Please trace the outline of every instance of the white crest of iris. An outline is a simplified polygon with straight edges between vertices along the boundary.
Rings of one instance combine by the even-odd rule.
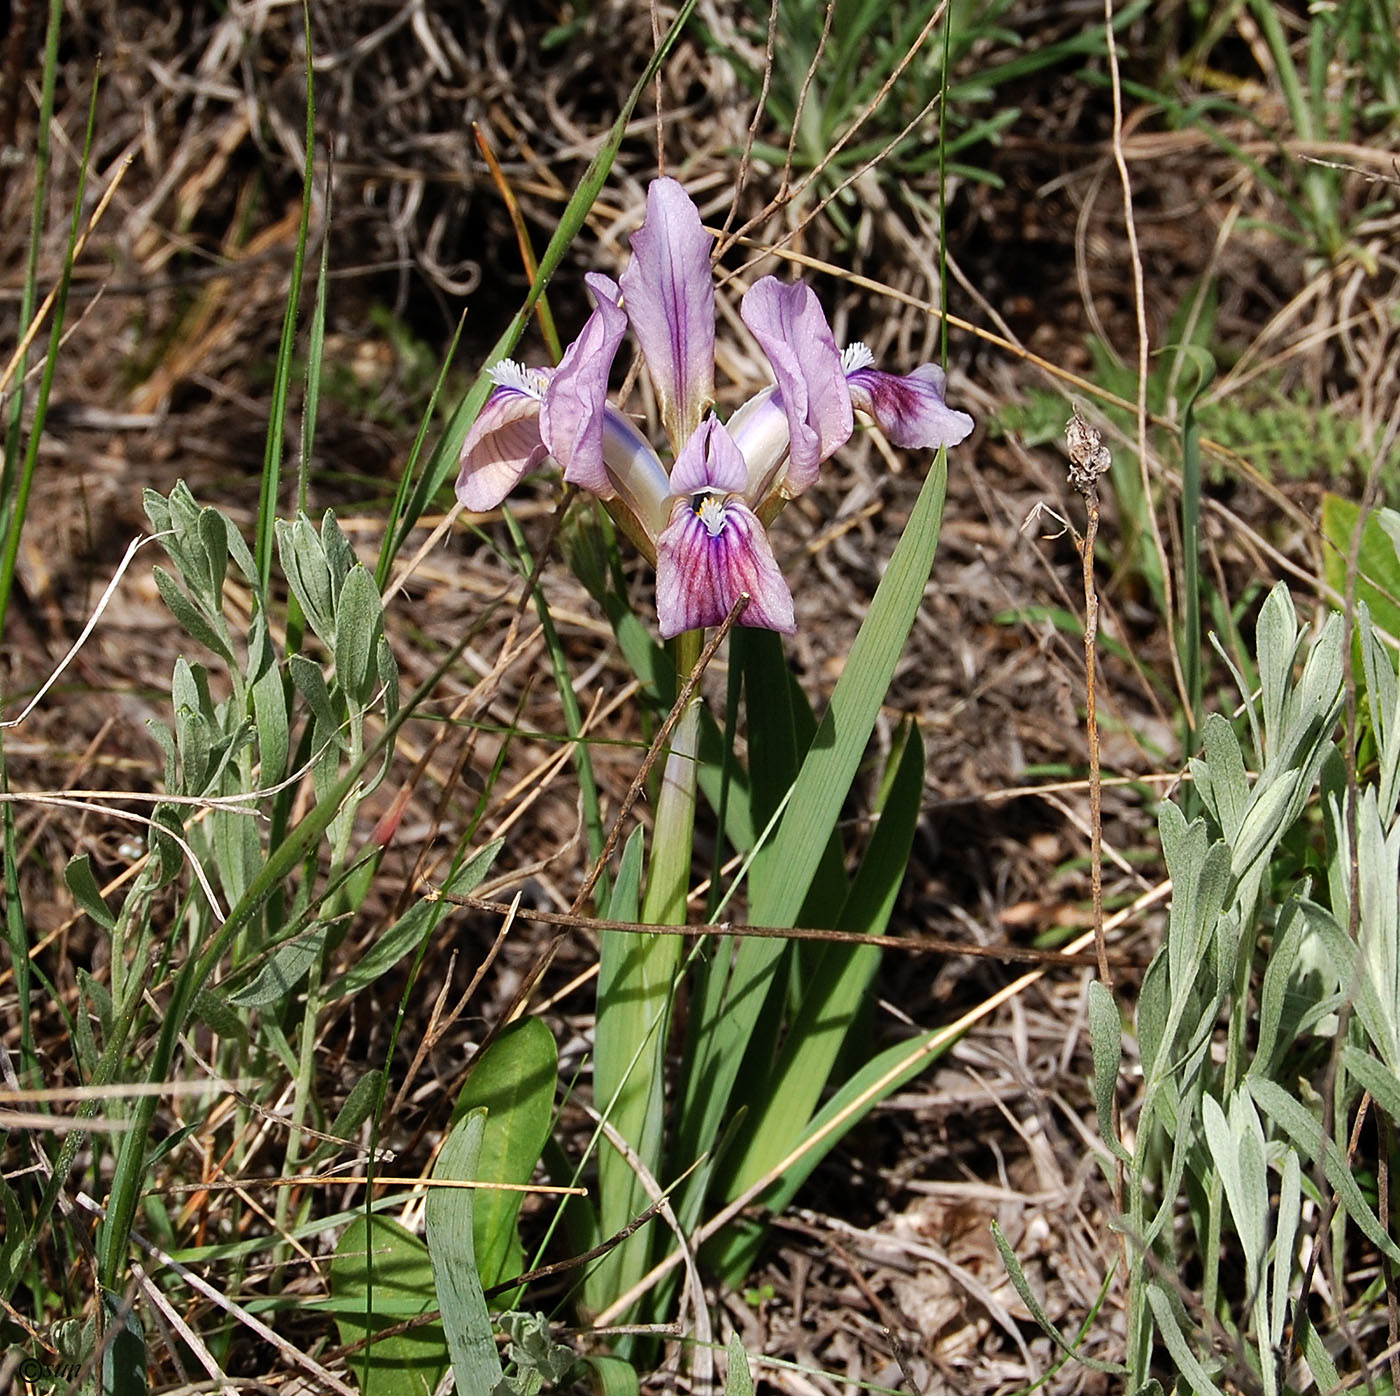
[[[598,272],[585,277],[595,309],[555,369],[535,369],[504,359],[490,370],[496,386],[463,444],[457,494],[464,507],[479,512],[496,508],[524,475],[552,456],[566,480],[604,499],[656,562],[658,621],[663,638],[720,623],[742,594],[750,598],[740,623],[791,633],[796,628],[792,599],[760,520],[815,484],[821,466],[852,435],[855,410],[871,416],[894,446],[918,449],[956,446],[972,431],[972,417],[946,406],[944,374],[931,363],[902,376],[880,371],[863,343],[840,350],[815,294],[807,284],[763,277],[742,298],[740,316],[769,360],[774,380],[722,423],[713,410],[715,315],[710,236],[682,185],[663,177],[649,186],[645,221],[631,240],[633,259],[617,284]],[[636,337],[656,393],[674,461],[669,473],[646,436],[606,399],[613,360],[629,327]]]

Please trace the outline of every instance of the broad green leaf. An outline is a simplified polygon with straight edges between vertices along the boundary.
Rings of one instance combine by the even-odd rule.
[[[216,614],[222,611],[223,587],[228,563],[228,525],[222,514],[211,506],[202,509],[199,514],[196,527],[208,568],[207,590],[205,600],[210,610]]]
[[[306,515],[299,515],[294,522],[277,521],[275,529],[278,553],[282,569],[291,590],[316,635],[329,646],[335,637],[335,617],[330,571],[323,546]]]
[[[1258,1039],[1250,1074],[1273,1078],[1276,1056],[1294,1042],[1302,1015],[1311,998],[1294,979],[1299,970],[1299,953],[1308,924],[1297,898],[1290,898],[1281,913],[1259,994]]]
[[[1096,978],[1088,986],[1088,1012],[1093,1064],[1093,1081],[1098,1122],[1101,1136],[1113,1155],[1126,1164],[1131,1164],[1131,1157],[1119,1138],[1114,1122],[1113,1107],[1121,1064],[1122,1046],[1122,1018],[1112,992]]]
[[[283,674],[279,669],[267,634],[265,614],[259,609],[255,614],[249,640],[250,688],[260,767],[259,781],[264,790],[277,785],[285,777],[290,746],[290,724]]]
[[[348,701],[356,708],[363,709],[372,701],[377,683],[374,660],[383,621],[382,605],[371,574],[357,563],[346,576],[340,595],[336,620],[336,639],[334,651],[337,677]]]
[[[1245,1093],[1237,1091],[1231,1100],[1228,1120],[1217,1100],[1208,1094],[1203,1101],[1202,1114],[1207,1142],[1235,1224],[1235,1230],[1245,1254],[1251,1294],[1262,1278],[1268,1193],[1265,1171],[1263,1134],[1256,1115]]]
[[[524,1018],[506,1028],[473,1064],[453,1113],[454,1123],[476,1109],[487,1111],[475,1176],[485,1182],[524,1184],[530,1181],[550,1131],[558,1072],[558,1056],[553,1035],[539,1018]],[[481,1283],[487,1289],[524,1270],[522,1247],[516,1227],[523,1194],[517,1191],[477,1190],[474,1199],[474,1246]],[[508,1295],[504,1301],[508,1307],[516,1301]]]
[[[728,1196],[736,1195],[785,1156],[802,1135],[820,1097],[880,960],[877,948],[829,945],[803,948],[818,951],[802,965],[802,995],[773,1068],[761,1077],[761,1089],[746,1093],[751,1107],[738,1147],[743,1150],[729,1174]],[[911,723],[891,759],[891,785],[856,878],[835,921],[835,929],[883,936],[904,876],[923,798],[924,760],[922,737]]]
[[[750,914],[754,925],[794,926],[821,863],[924,594],[937,545],[946,485],[946,453],[939,452],[879,585],[798,776],[774,840],[773,873],[755,893]],[[781,952],[781,944],[752,938],[740,946],[723,1004],[707,1003],[694,1039],[682,1116],[697,1139],[716,1139],[750,1040],[767,999],[767,986]]]
[[[293,653],[288,660],[289,672],[295,687],[306,700],[316,721],[320,740],[339,740],[340,717],[337,712],[320,666],[305,656]]]
[[[427,1241],[437,1295],[458,1391],[486,1396],[503,1376],[476,1262],[473,1237],[474,1189],[434,1187],[430,1189],[426,1206]],[[475,1180],[485,1121],[485,1110],[475,1110],[464,1117],[450,1132],[439,1154],[433,1175],[436,1180]]]
[[[1392,636],[1400,639],[1400,545],[1395,538],[1394,511],[1384,510],[1369,515],[1362,528],[1357,575],[1356,598],[1366,603],[1376,624]],[[1345,598],[1347,565],[1360,517],[1360,506],[1356,501],[1329,492],[1323,496],[1322,530],[1326,545],[1324,549],[1324,575],[1328,585]]]
[[[65,867],[65,881],[81,909],[99,925],[109,932],[115,930],[116,920],[101,894],[87,854],[80,854],[71,859]]]
[[[248,1029],[229,1001],[209,986],[199,991],[195,998],[193,1008],[195,1014],[219,1036],[242,1042],[248,1041]]]
[[[329,927],[319,922],[312,929],[281,946],[263,966],[252,983],[230,996],[230,1002],[239,1007],[265,1008],[281,1004],[295,990],[324,949]]]
[[[165,569],[157,565],[153,569],[153,575],[162,598],[183,629],[195,640],[217,655],[232,668],[234,656],[226,638],[218,632],[195,603],[181,588]]]
[[[1294,1258],[1294,1247],[1301,1218],[1301,1176],[1298,1155],[1290,1149],[1285,1156],[1280,1185],[1273,1253],[1273,1276],[1271,1293],[1269,1342],[1276,1347],[1282,1342],[1289,1311],[1290,1288]]]
[[[1285,701],[1291,682],[1298,635],[1296,613],[1286,585],[1280,581],[1272,590],[1261,608],[1256,629],[1266,759],[1272,756],[1280,739]]]
[[[149,1367],[144,1330],[133,1306],[123,1301],[120,1295],[104,1289],[101,1299],[104,1316],[104,1332],[101,1365],[101,1388],[103,1392],[119,1393],[123,1396],[143,1396],[147,1389],[147,1372]]]
[[[1310,1162],[1319,1162],[1344,1211],[1368,1239],[1395,1263],[1400,1263],[1400,1248],[1381,1226],[1362,1194],[1350,1170],[1347,1160],[1306,1107],[1273,1082],[1250,1078],[1247,1082],[1248,1090],[1262,1110],[1277,1124],[1282,1127]]]
[[[742,1341],[736,1331],[731,1334],[727,1348],[727,1370],[724,1389],[724,1396],[754,1396],[754,1386],[747,1355]]]
[[[1216,816],[1226,841],[1233,845],[1249,803],[1249,786],[1239,742],[1229,722],[1218,713],[1212,713],[1206,718],[1203,730],[1203,748],[1210,775],[1210,781]]]
[[[1178,1369],[1196,1396],[1224,1396],[1192,1350],[1168,1294],[1156,1282],[1149,1282],[1146,1288],[1147,1300],[1157,1327]]]
[[[369,1115],[378,1098],[384,1077],[382,1068],[374,1068],[362,1074],[351,1089],[344,1103],[326,1132],[338,1139],[351,1140],[355,1132]]]
[[[589,1369],[594,1396],[639,1396],[640,1388],[638,1375],[631,1363],[621,1358],[609,1356],[589,1355],[581,1359]]]
[[[367,952],[325,991],[327,1001],[355,994],[374,982],[433,934],[444,917],[454,909],[453,903],[442,898],[424,898],[417,902],[385,932],[377,937]],[[498,838],[477,851],[446,883],[444,891],[456,896],[469,896],[487,875],[504,842]]]
[[[994,1219],[990,1225],[994,1241],[1013,1286],[1038,1325],[1061,1352],[1093,1371],[1118,1375],[1126,1374],[1127,1369],[1120,1364],[1105,1362],[1090,1358],[1078,1352],[1076,1348],[1056,1327],[1033,1292],[1019,1260],[998,1223]]]
[[[1392,1122],[1400,1123],[1400,1078],[1383,1063],[1366,1053],[1349,1044],[1342,1049],[1343,1064],[1356,1081],[1373,1097],[1380,1109],[1388,1115]]]
[[[425,1244],[395,1221],[377,1216],[357,1216],[343,1232],[331,1264],[331,1288],[340,1340],[348,1345],[429,1312],[436,1304],[432,1265]],[[448,1354],[446,1337],[440,1322],[433,1321],[375,1341],[346,1358],[364,1396],[430,1396],[446,1369]]]

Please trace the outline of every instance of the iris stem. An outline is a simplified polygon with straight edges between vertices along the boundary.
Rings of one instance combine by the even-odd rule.
[[[604,940],[596,1046],[595,1093],[597,1103],[646,1168],[661,1182],[665,1111],[665,1064],[674,986],[685,946],[679,936],[656,934]],[[694,695],[677,723],[662,771],[641,920],[650,925],[672,926],[684,924],[691,873],[700,722],[699,698]],[[605,1144],[600,1160],[600,1233],[610,1235],[645,1209],[651,1201],[624,1158]],[[593,1294],[600,1306],[626,1291],[650,1267],[652,1228],[642,1228],[612,1253],[591,1278]],[[703,630],[683,632],[671,645],[680,689],[701,655]]]
[[[663,768],[662,783],[657,805],[645,903],[642,919],[650,925],[683,925],[691,872],[695,800],[698,768],[699,700],[696,694],[680,718]],[[683,686],[700,657],[704,635],[700,629],[683,632],[673,641],[672,648],[676,667],[678,689]],[[662,941],[673,941],[675,937],[661,937]]]

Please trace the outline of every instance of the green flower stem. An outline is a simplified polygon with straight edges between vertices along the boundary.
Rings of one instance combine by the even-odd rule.
[[[681,937],[664,935],[618,936],[605,937],[600,974],[594,1081],[596,1103],[654,1177],[660,1173],[664,1127],[664,1072],[670,1009],[684,943]],[[677,723],[664,764],[656,809],[647,884],[641,919],[652,926],[684,924],[691,870],[701,708],[694,695]],[[613,1234],[647,1207],[650,1201],[623,1155],[605,1144],[600,1157],[600,1229],[603,1237]],[[589,1301],[601,1308],[633,1285],[649,1267],[652,1228],[643,1228],[610,1254],[589,1280]],[[671,646],[680,688],[699,659],[704,632],[684,632]]]
[[[699,699],[694,695],[678,723],[664,768],[655,821],[648,880],[642,920],[650,925],[683,925],[692,864],[693,829],[698,765]],[[673,642],[678,688],[682,687],[700,657],[704,632],[694,629],[683,633]],[[679,949],[677,937],[658,937],[658,941]]]

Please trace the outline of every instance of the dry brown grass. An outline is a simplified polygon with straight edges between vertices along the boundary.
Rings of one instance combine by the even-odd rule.
[[[132,168],[80,269],[0,673],[6,699],[34,686],[70,645],[128,538],[143,528],[139,492],[181,480],[252,525],[270,376],[297,229],[305,56],[299,8],[266,0],[170,7],[104,2],[74,8],[65,38],[42,282],[57,271],[88,93],[99,55],[104,67],[91,186],[99,192],[127,159]],[[330,505],[368,558],[440,354],[464,305],[469,311],[460,359],[472,370],[527,286],[508,221],[471,140],[474,121],[488,133],[537,239],[548,230],[653,42],[647,7],[617,0],[579,11],[565,43],[542,42],[570,13],[494,1],[472,8],[421,0],[400,5],[311,5],[321,145],[334,159],[333,219],[319,191],[313,240],[331,239],[331,323],[311,514]],[[715,1296],[748,1349],[797,1366],[762,1368],[773,1390],[836,1391],[826,1373],[929,1393],[1015,1391],[1047,1371],[1053,1356],[1007,1282],[987,1230],[998,1219],[1054,1318],[1073,1329],[1117,1258],[1088,1092],[1082,972],[1059,969],[1030,985],[841,1147],[776,1233],[751,1297]],[[929,750],[927,804],[897,926],[979,944],[1063,938],[1087,925],[1089,823],[1082,781],[1031,793],[1032,773],[1083,770],[1082,651],[1055,612],[1080,613],[1078,561],[1068,535],[1043,520],[1082,521],[1058,450],[982,431],[955,462],[934,583],[889,697],[884,742],[903,713],[916,716]],[[1214,392],[1240,391],[1264,369],[1354,413],[1377,444],[1394,418],[1400,348],[1393,219],[1362,226],[1354,255],[1316,266],[1272,232],[1277,196],[1195,130],[1165,132],[1151,110],[1129,105],[1121,146],[1142,273],[1144,342],[1157,348],[1190,283],[1209,273],[1220,285],[1219,333],[1240,355]],[[1088,333],[1135,359],[1139,317],[1105,95],[1060,73],[1013,95],[1025,112],[998,147],[978,152],[1001,185],[953,181],[948,192],[952,308],[969,324],[952,335],[951,395],[983,424],[1028,389],[1088,368]],[[506,728],[521,728],[481,832],[511,828],[509,879],[538,908],[567,909],[585,867],[571,770],[558,762],[563,718],[536,635],[495,684],[481,730],[409,726],[397,759],[413,790],[379,888],[342,948],[349,959],[370,944],[462,826]],[[178,641],[142,558],[77,663],[71,684],[4,744],[14,787],[148,790],[161,769],[144,722],[160,710]],[[866,435],[784,521],[780,546],[799,606],[792,663],[814,696],[829,690],[918,488],[920,468]],[[1177,762],[1169,638],[1138,577],[1104,576],[1099,714],[1110,783],[1104,797],[1105,903],[1115,909],[1153,890],[1152,801]],[[911,365],[937,350],[937,243],[928,182],[898,202],[872,183],[854,249],[820,218],[801,229],[799,251],[885,285],[887,296],[826,278],[839,339],[866,337],[882,360]],[[1205,521],[1212,584],[1230,604],[1279,571],[1315,585],[1319,480],[1282,487],[1229,460]],[[131,865],[128,830],[98,813],[33,807],[18,812],[25,913],[60,995],[74,994],[76,966],[102,970],[60,873],[83,851],[106,880]],[[712,223],[725,221],[754,106],[722,58],[692,35],[666,70],[660,121],[668,169],[683,174]],[[391,1142],[407,1172],[446,1120],[467,1055],[529,972],[546,934],[518,922],[472,1001],[432,1025],[438,1044],[401,1088]],[[415,568],[388,625],[408,685],[494,600],[516,598],[515,574],[464,528]],[[550,605],[594,714],[595,764],[613,808],[632,777],[642,742],[622,667],[589,597],[556,559],[546,572]],[[1011,980],[1015,968],[954,957],[892,963],[877,1012],[881,1024],[946,1022]],[[641,115],[575,257],[616,272],[657,162],[655,110]],[[402,982],[393,979],[323,1023],[322,1098],[332,1108],[382,1047]],[[427,1033],[439,986],[451,1002],[467,985],[498,929],[488,917],[461,915],[425,975],[409,1036]],[[587,1047],[593,943],[570,939],[546,981],[566,1075]],[[31,185],[22,161],[0,172],[0,255],[8,303],[16,305]],[[1294,153],[1346,164],[1345,199],[1356,209],[1394,172],[1380,151],[1316,147]],[[440,689],[440,715],[468,697],[496,662],[509,605]],[[714,0],[700,8],[713,35],[762,62],[737,6]],[[1114,941],[1126,980],[1149,957],[1158,923],[1145,910]],[[737,340],[721,347],[721,394],[739,397],[759,372]],[[7,94],[36,72],[39,16],[16,4],[31,29],[9,58]],[[777,189],[778,171],[752,164],[735,222],[762,210]],[[247,1376],[286,1379],[282,1358],[250,1342],[238,1355]],[[555,315],[570,326],[583,308],[578,279],[567,267],[554,288]],[[551,507],[543,490],[517,512],[534,544],[548,536]],[[1101,1357],[1121,1338],[1116,1284],[1093,1335]],[[34,141],[29,97],[1,113],[22,152]],[[1262,122],[1280,122],[1276,93],[1263,83],[1246,98]],[[62,1083],[62,1021],[38,1023]],[[1070,1367],[1053,1390],[1099,1389],[1105,1381]],[[1173,467],[1149,454],[1147,466],[1171,503]],[[756,233],[777,244],[792,218],[781,210]],[[364,813],[372,822],[399,788],[392,780]],[[735,324],[738,283],[728,285],[722,315]],[[208,1200],[179,1224],[208,1228]],[[288,1327],[309,1345],[324,1325]]]

